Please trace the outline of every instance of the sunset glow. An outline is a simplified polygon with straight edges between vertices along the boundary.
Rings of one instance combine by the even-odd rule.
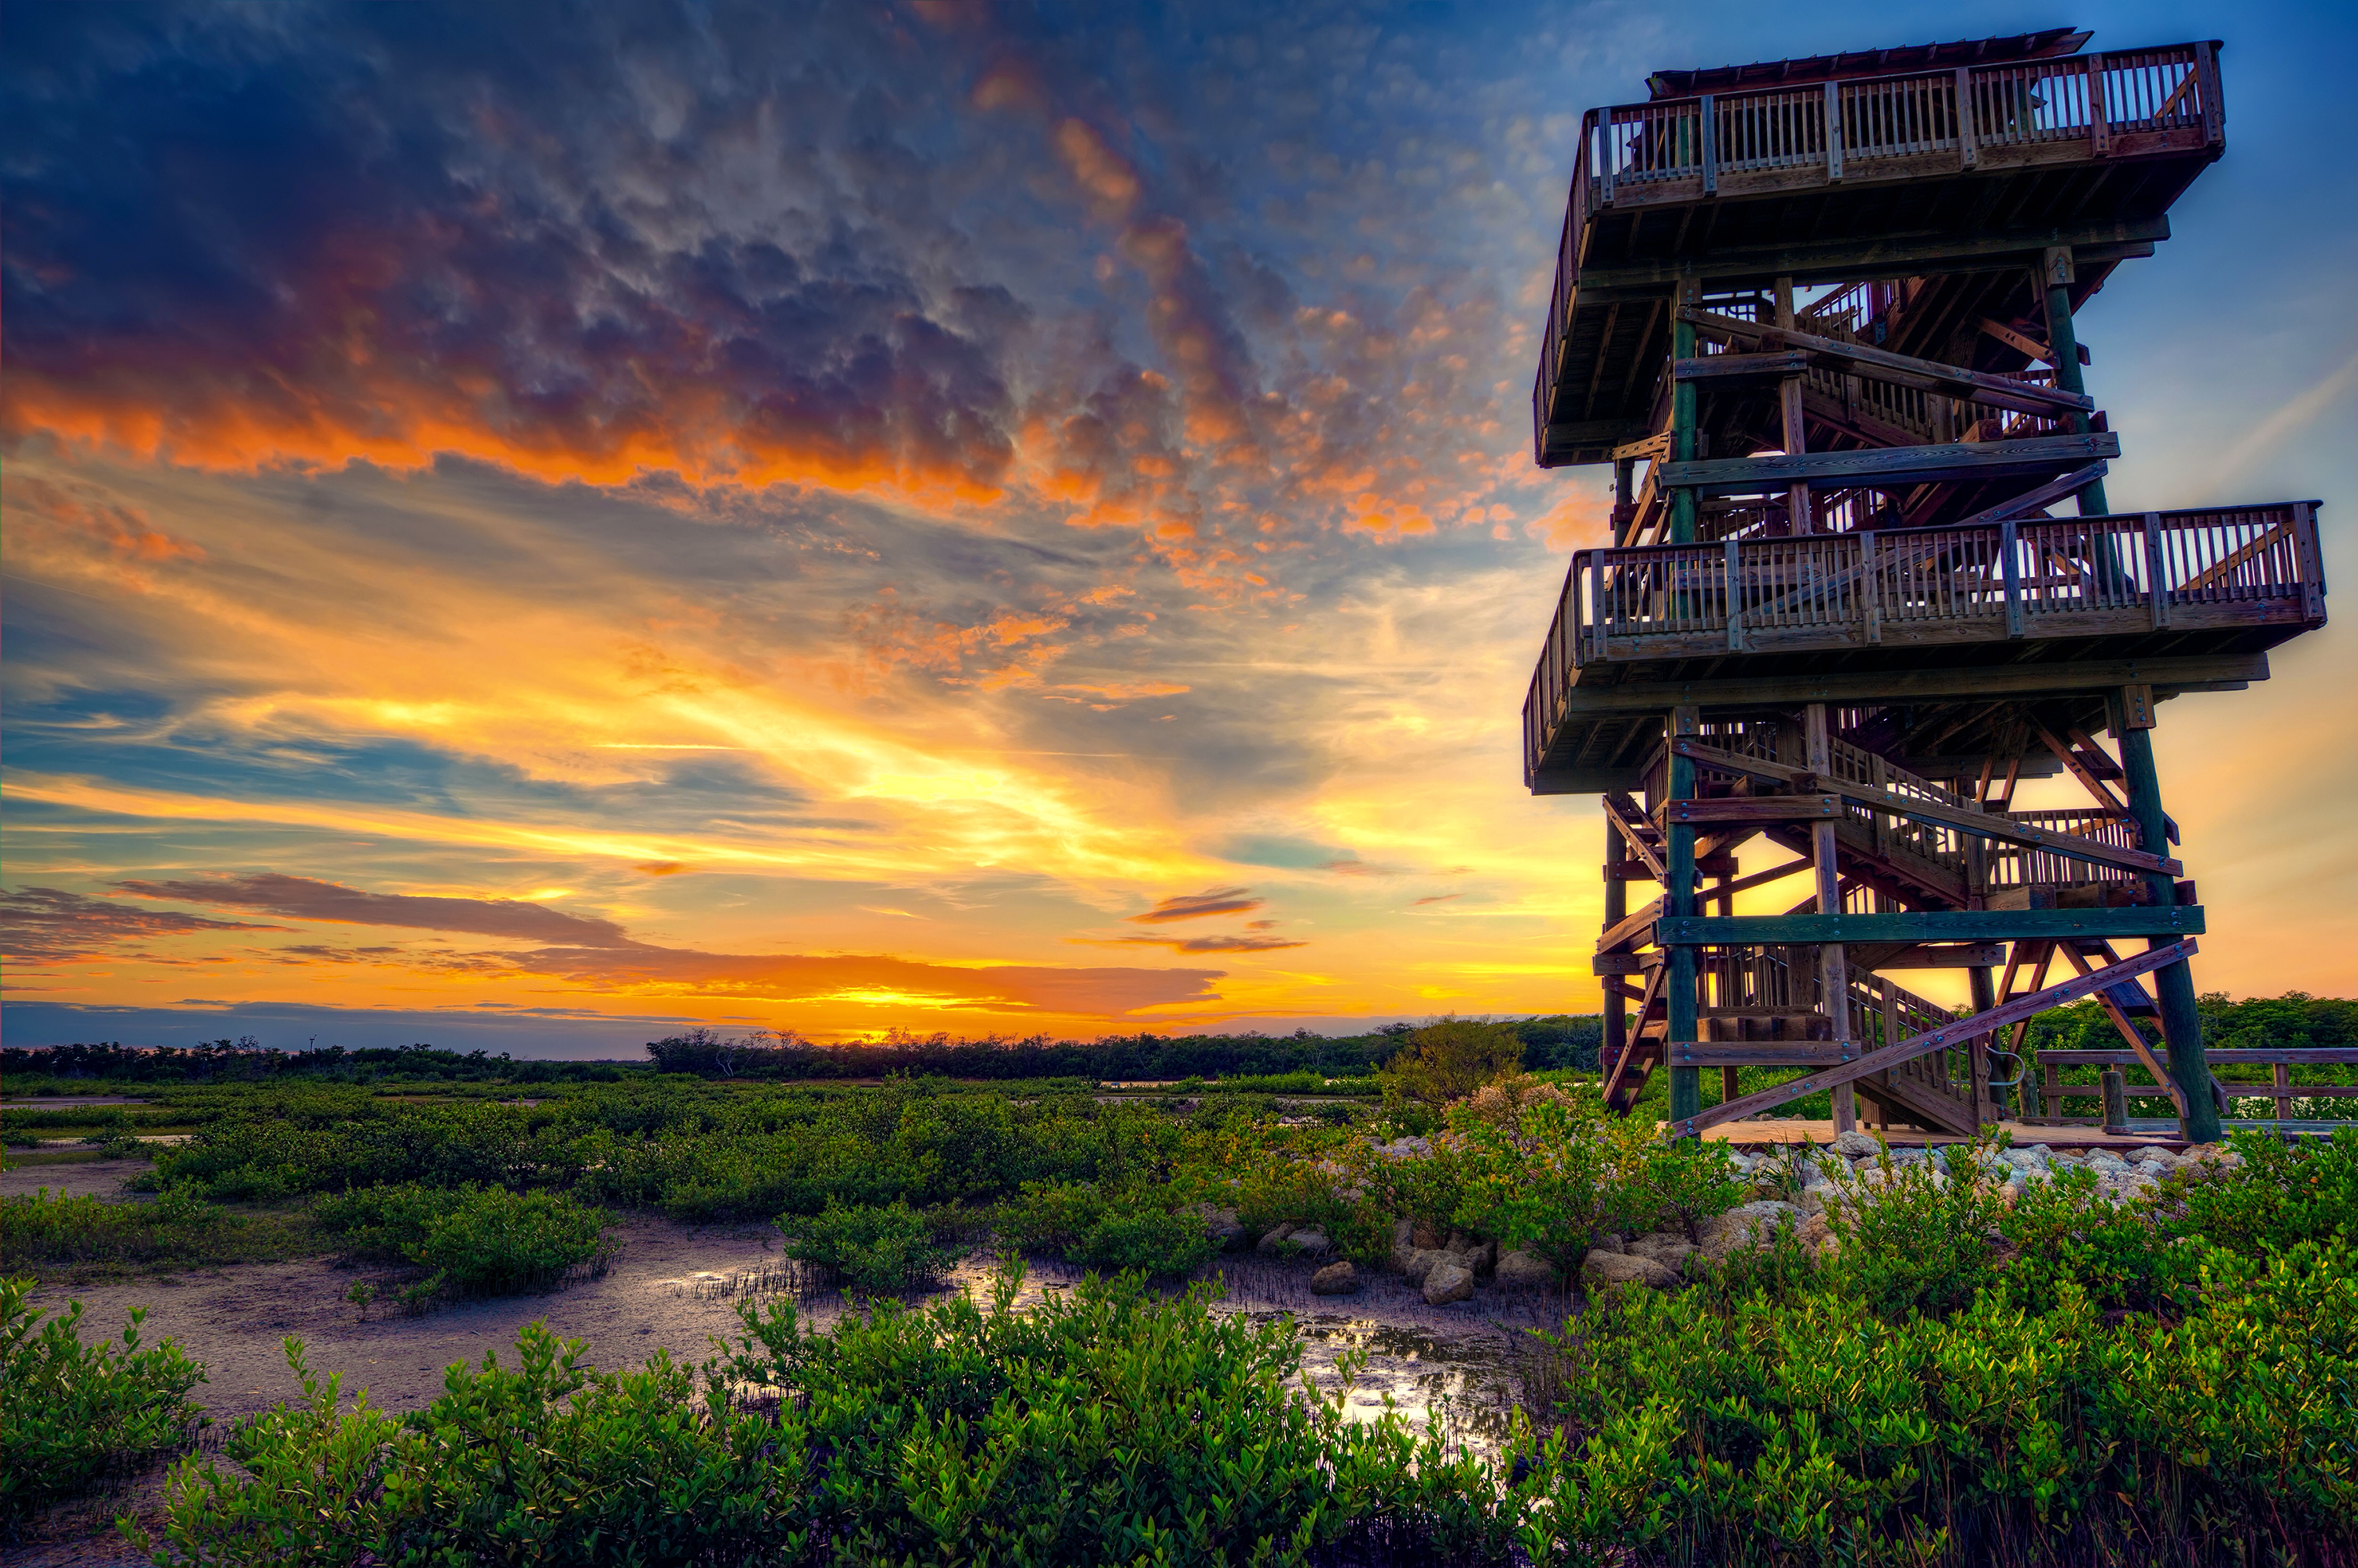
[[[126,7],[61,7],[12,30],[0,447],[5,524],[5,1038],[178,1044],[225,1034],[615,1056],[693,1022],[842,1038],[1341,1027],[1437,1015],[1595,1011],[1602,826],[1593,797],[1531,798],[1519,780],[1520,705],[1572,549],[1606,537],[1606,473],[1532,466],[1529,394],[1581,109],[1642,97],[1645,70],[1957,35],[1952,10],[1843,5],[1798,15],[1712,6],[1707,27],[1610,5],[1365,15],[1252,8],[1180,20],[892,4],[720,10],[693,25],[658,6],[593,7],[559,38],[499,5],[412,28],[397,6],[196,10],[162,30]],[[2236,149],[2084,314],[2091,387],[2125,437],[2116,509],[2320,496],[2329,579],[2358,583],[2346,494],[2358,466],[2358,341],[2342,306],[2354,176],[2305,138],[2303,114],[2351,21],[2316,14],[2297,56],[2279,29],[2231,39]],[[2265,687],[2169,702],[2157,732],[2164,787],[2209,914],[2196,983],[2241,994],[2358,987],[2358,836],[2348,824],[2350,631],[2338,624],[2282,651]],[[2072,17],[2116,48],[2219,28],[2116,3]]]

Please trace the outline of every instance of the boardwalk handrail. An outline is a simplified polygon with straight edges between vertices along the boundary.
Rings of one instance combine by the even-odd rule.
[[[2096,157],[2222,144],[2223,112],[2213,42],[2197,41],[2147,49],[2103,52],[1615,105],[1588,111],[1583,120],[1533,397],[1536,430],[1545,431],[1548,393],[1561,373],[1566,323],[1586,221],[1599,210],[1635,200],[1701,199],[1759,175],[1814,178],[1826,183],[1920,171],[1928,160],[1973,169],[1985,153],[2083,141]]]
[[[2313,501],[2264,505],[1844,533],[1732,538],[1715,543],[1597,547],[1574,551],[1523,709],[1526,777],[1534,778],[1583,665],[1757,650],[1854,647],[1885,641],[1963,642],[2109,633],[2144,626],[2157,632],[2226,615],[2321,622],[2323,584]]]

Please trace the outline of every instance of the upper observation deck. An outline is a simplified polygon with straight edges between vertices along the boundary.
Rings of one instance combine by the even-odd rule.
[[[2100,286],[2112,266],[2169,237],[2168,208],[2224,146],[2216,41],[2080,55],[2087,33],[2057,29],[2020,37],[1704,71],[1656,73],[1650,102],[1593,110],[1585,117],[1534,391],[1535,457],[1545,467],[1601,461],[1659,427],[1677,282],[1690,278],[1722,295],[1790,277],[1799,286],[1911,278],[1917,294],[1876,346],[1946,360],[1933,346],[1987,322],[1971,369],[2012,374],[2036,357],[2010,323],[2023,315],[2009,297],[2029,288],[2024,273],[2049,247],[2070,246],[2077,264],[2073,303]]]

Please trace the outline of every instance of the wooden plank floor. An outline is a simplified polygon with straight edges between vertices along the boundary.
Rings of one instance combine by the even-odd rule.
[[[2107,1135],[2095,1127],[2051,1127],[2008,1121],[1997,1125],[2009,1133],[2015,1148],[2044,1143],[2055,1148],[2107,1148],[2125,1150],[2153,1145],[2174,1151],[2185,1148],[2174,1123],[2156,1124],[2153,1131],[2136,1131],[2125,1137]],[[1701,1137],[1754,1147],[1808,1142],[1824,1146],[1833,1142],[1836,1134],[1832,1119],[1766,1119],[1721,1124],[1703,1130]],[[1891,1129],[1885,1137],[1892,1148],[1952,1144],[1970,1141],[1958,1134],[1927,1132],[1910,1129]]]

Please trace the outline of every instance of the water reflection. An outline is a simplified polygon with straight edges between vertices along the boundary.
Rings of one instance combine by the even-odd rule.
[[[1301,1339],[1301,1374],[1324,1396],[1342,1395],[1346,1418],[1370,1423],[1390,1411],[1419,1433],[1433,1419],[1452,1450],[1496,1454],[1505,1443],[1528,1365],[1541,1348],[1529,1331],[1560,1326],[1566,1305],[1561,1297],[1505,1294],[1485,1288],[1475,1300],[1437,1307],[1425,1304],[1416,1285],[1398,1276],[1372,1273],[1355,1296],[1316,1296],[1308,1292],[1309,1269],[1301,1264],[1229,1256],[1215,1264],[1205,1278],[1220,1292],[1215,1309],[1264,1322],[1289,1317]],[[783,1295],[794,1298],[806,1325],[823,1327],[855,1307],[812,1267],[784,1259],[765,1269],[727,1275],[701,1273],[669,1282],[683,1293],[742,1299]],[[1030,1260],[1012,1304],[1019,1312],[1035,1307],[1050,1294],[1075,1288],[1087,1271],[1052,1260]],[[943,1288],[989,1303],[1000,1278],[997,1260],[979,1255],[957,1263],[943,1280]],[[1356,1357],[1362,1361],[1347,1382],[1345,1361]],[[1189,1282],[1163,1286],[1176,1294]]]

